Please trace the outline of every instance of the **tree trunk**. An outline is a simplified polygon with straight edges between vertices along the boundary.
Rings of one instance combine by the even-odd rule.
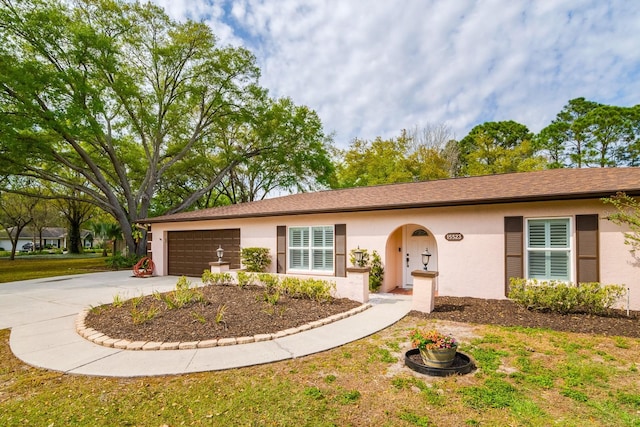
[[[69,253],[78,254],[82,253],[83,246],[82,243],[80,227],[80,223],[74,221],[70,221],[69,224],[68,236],[69,236],[68,248]]]

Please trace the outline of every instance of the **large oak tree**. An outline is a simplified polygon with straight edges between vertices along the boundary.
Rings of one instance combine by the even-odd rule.
[[[136,247],[131,225],[151,214],[152,202],[162,188],[165,196],[153,209],[156,213],[173,212],[188,209],[222,183],[235,168],[261,156],[279,156],[293,152],[303,153],[310,144],[319,158],[326,157],[325,138],[318,118],[311,111],[300,121],[300,107],[290,106],[279,116],[273,111],[280,101],[270,99],[266,91],[258,85],[259,70],[251,53],[242,48],[218,46],[211,29],[202,23],[173,21],[159,8],[151,4],[132,3],[121,0],[77,0],[71,3],[53,0],[0,0],[0,169],[2,173],[30,177],[66,188],[65,195],[78,194],[113,216],[119,223],[128,247],[132,250]],[[226,137],[237,130],[250,137]],[[279,123],[263,126],[265,118]],[[197,179],[188,180],[192,170]],[[177,191],[183,183],[186,191]]]

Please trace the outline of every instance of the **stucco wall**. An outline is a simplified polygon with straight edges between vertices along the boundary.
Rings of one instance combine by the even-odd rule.
[[[378,251],[382,256],[385,273],[383,292],[403,285],[404,276],[403,255],[403,227],[408,224],[420,225],[427,230],[434,245],[428,249],[434,253],[434,263],[429,264],[430,269],[438,268],[437,291],[439,295],[466,296],[495,299],[505,297],[504,270],[504,216],[522,216],[526,218],[571,217],[571,246],[575,249],[575,214],[599,214],[600,282],[623,284],[631,289],[631,309],[640,309],[640,264],[631,256],[628,246],[624,245],[623,229],[604,219],[611,209],[597,200],[576,201],[523,203],[351,213],[343,214],[326,214],[250,219],[153,224],[152,251],[158,274],[165,275],[166,269],[165,250],[166,232],[172,230],[241,228],[241,247],[268,247],[273,257],[276,251],[276,229],[277,225],[298,226],[347,224],[347,251],[359,247]],[[464,237],[462,241],[447,241],[445,235],[453,232],[462,233]],[[575,281],[575,256],[572,256],[572,276]],[[275,273],[275,262],[270,269]]]

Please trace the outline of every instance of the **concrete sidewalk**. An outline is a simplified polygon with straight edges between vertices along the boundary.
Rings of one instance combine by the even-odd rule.
[[[18,358],[30,365],[67,373],[99,376],[128,377],[178,374],[236,368],[300,357],[334,348],[370,335],[395,323],[411,310],[411,296],[383,294],[373,294],[370,301],[372,307],[353,316],[313,329],[273,340],[228,346],[188,350],[141,351],[113,349],[95,344],[81,337],[74,331],[77,314],[85,308],[111,302],[115,293],[127,298],[156,291],[163,292],[174,288],[177,277],[133,278],[130,271],[69,276],[0,284],[0,328],[12,328],[10,339],[11,349]]]

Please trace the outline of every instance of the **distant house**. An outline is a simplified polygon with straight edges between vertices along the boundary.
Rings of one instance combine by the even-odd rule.
[[[68,229],[60,227],[44,227],[41,234],[28,227],[21,231],[16,249],[19,250],[30,250],[34,247],[38,248],[41,243],[44,248],[50,248],[63,249],[68,247]],[[81,230],[81,237],[84,248],[89,248],[93,247],[93,234],[87,230]],[[7,250],[11,250],[11,241],[5,231],[0,231],[0,248]],[[14,233],[14,229],[10,229],[9,232]],[[40,240],[42,237],[42,243]]]
[[[438,271],[437,288],[439,295],[505,299],[510,277],[585,282],[617,283],[629,287],[631,308],[640,309],[640,266],[624,243],[623,229],[605,219],[612,208],[600,200],[621,191],[640,197],[640,168],[589,169],[565,169],[441,180],[299,194],[222,207],[150,218],[144,221],[150,225],[149,248],[156,266],[156,274],[200,276],[210,261],[218,260],[214,252],[221,245],[232,269],[240,268],[240,247],[267,247],[273,256],[272,272],[341,278],[345,276],[350,252],[358,247],[380,253],[384,269],[383,291],[412,286],[412,271],[423,268],[421,254],[427,249],[432,254],[427,268]]]

